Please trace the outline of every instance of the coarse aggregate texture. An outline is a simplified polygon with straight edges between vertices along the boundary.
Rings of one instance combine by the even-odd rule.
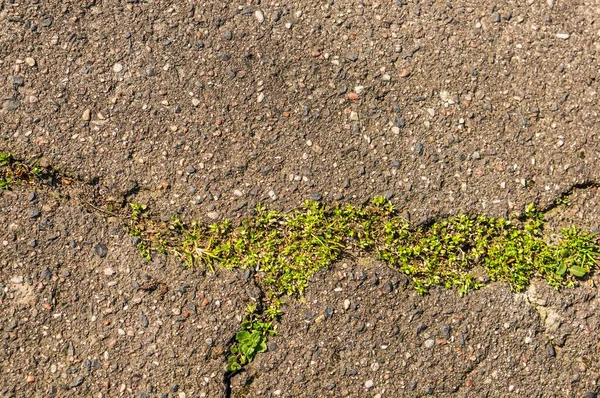
[[[263,285],[244,270],[185,269],[174,256],[156,254],[150,263],[143,260],[124,228],[127,203],[143,203],[164,223],[174,215],[186,223],[230,220],[236,226],[260,204],[286,214],[308,200],[361,206],[382,194],[411,225],[426,225],[460,214],[510,218],[531,203],[545,210],[569,191],[568,203],[544,212],[549,234],[574,225],[596,234],[600,221],[597,85],[599,6],[593,1],[536,0],[496,2],[380,1],[217,2],[0,0],[0,151],[24,160],[32,179],[0,192],[0,390],[3,396],[129,396],[142,397],[291,396],[470,396],[595,397],[598,392],[598,276],[592,272],[577,288],[555,291],[539,278],[518,294],[499,282],[460,297],[456,291],[432,287],[424,297],[414,290],[414,282],[373,257],[343,257],[312,275],[302,295],[287,300],[267,348],[237,374],[225,373],[226,361],[249,304],[264,301]],[[46,169],[49,179],[34,175]]]

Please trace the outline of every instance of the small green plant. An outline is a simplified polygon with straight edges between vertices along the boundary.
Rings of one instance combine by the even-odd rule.
[[[10,153],[4,152],[0,154],[0,189],[9,189],[13,183],[26,183],[31,184],[37,182],[43,181],[51,183],[58,181],[60,179],[67,181],[68,179],[51,169],[42,167],[37,163],[30,164],[16,158]]]
[[[276,333],[273,323],[274,318],[271,318],[272,313],[260,314],[258,313],[256,305],[250,304],[247,309],[247,313],[241,324],[241,330],[236,333],[236,341],[230,350],[231,354],[228,358],[226,370],[230,372],[237,372],[244,366],[251,362],[257,354],[267,351],[267,339]]]
[[[147,205],[134,203],[130,203],[131,213],[131,219],[134,221],[140,221],[141,218],[144,213],[147,209]]]
[[[0,153],[0,166],[3,167],[8,166],[12,163],[14,159],[12,154],[10,153]]]
[[[569,197],[565,195],[566,196],[562,196],[557,199],[556,198],[555,204],[558,205],[564,205],[568,206],[569,204]]]

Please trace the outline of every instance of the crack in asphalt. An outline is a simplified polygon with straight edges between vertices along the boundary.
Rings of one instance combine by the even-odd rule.
[[[78,202],[84,207],[90,209],[92,213],[98,213],[123,220],[129,219],[127,203],[132,203],[132,199],[141,192],[153,192],[155,189],[141,187],[135,180],[131,188],[115,196],[103,191],[99,177],[87,181],[79,177],[73,176],[48,166],[51,178],[47,181],[41,180],[30,185],[40,188],[52,191],[61,199]],[[539,210],[542,214],[546,214],[562,205],[564,200],[570,197],[578,190],[584,190],[592,188],[600,188],[600,182],[593,180],[589,180],[579,183],[575,183],[558,195],[550,204]],[[234,372],[224,370],[222,378],[222,398],[231,398],[233,393],[232,388],[232,378],[245,371],[245,368]],[[256,279],[256,273],[247,279],[256,287],[259,293],[256,298],[257,308],[261,313],[264,308],[265,293]],[[465,383],[468,378],[488,356],[487,350],[480,355],[464,373],[462,379]],[[231,348],[236,342],[236,331],[227,341],[224,357],[226,363]],[[545,330],[541,314],[533,303],[527,300],[533,308],[541,323],[541,327]],[[425,220],[421,225],[424,226],[436,222],[437,216]],[[457,392],[462,389],[464,385],[460,385],[455,387]],[[525,216],[524,214],[516,218],[523,220]],[[247,388],[254,379],[242,387]],[[73,192],[76,188],[80,188],[81,192]],[[35,159],[41,157],[37,155],[31,159]],[[115,210],[110,204],[114,205],[118,208]],[[29,185],[23,185],[26,189]],[[106,209],[110,206],[111,210]]]

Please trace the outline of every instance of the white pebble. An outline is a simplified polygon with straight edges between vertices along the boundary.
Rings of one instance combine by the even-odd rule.
[[[116,63],[115,65],[114,63],[113,70],[116,74],[117,73],[121,72],[123,70],[123,66],[119,63]]]
[[[25,61],[28,66],[32,67],[36,65],[36,62],[34,58],[28,57],[24,59],[26,60]]]
[[[569,33],[557,33],[556,36],[557,38],[567,40],[565,39],[569,39],[570,35]]]
[[[435,341],[433,339],[429,339],[425,341],[424,346],[427,348],[431,348],[435,345]]]
[[[351,303],[349,299],[345,299],[343,305],[344,310],[348,310],[350,307]]]
[[[207,213],[207,216],[212,219],[215,220],[219,218],[219,213],[215,211],[214,211]]]
[[[374,385],[374,381],[372,380],[367,380],[364,384],[365,388],[369,389],[373,387]]]
[[[254,14],[255,17],[259,23],[263,23],[264,21],[264,13],[260,10],[256,10]]]
[[[277,196],[275,192],[272,190],[271,189],[268,193],[269,197],[274,201],[277,200]]]

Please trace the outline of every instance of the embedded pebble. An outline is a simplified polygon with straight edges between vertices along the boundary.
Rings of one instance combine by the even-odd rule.
[[[260,10],[256,10],[254,14],[255,17],[259,23],[263,23],[264,21],[264,13]]]
[[[107,246],[104,244],[97,244],[94,246],[94,250],[95,254],[101,258],[102,258],[106,257],[108,250]]]
[[[209,218],[215,220],[219,218],[219,213],[215,211],[210,211],[212,212],[208,212],[207,215]]]

